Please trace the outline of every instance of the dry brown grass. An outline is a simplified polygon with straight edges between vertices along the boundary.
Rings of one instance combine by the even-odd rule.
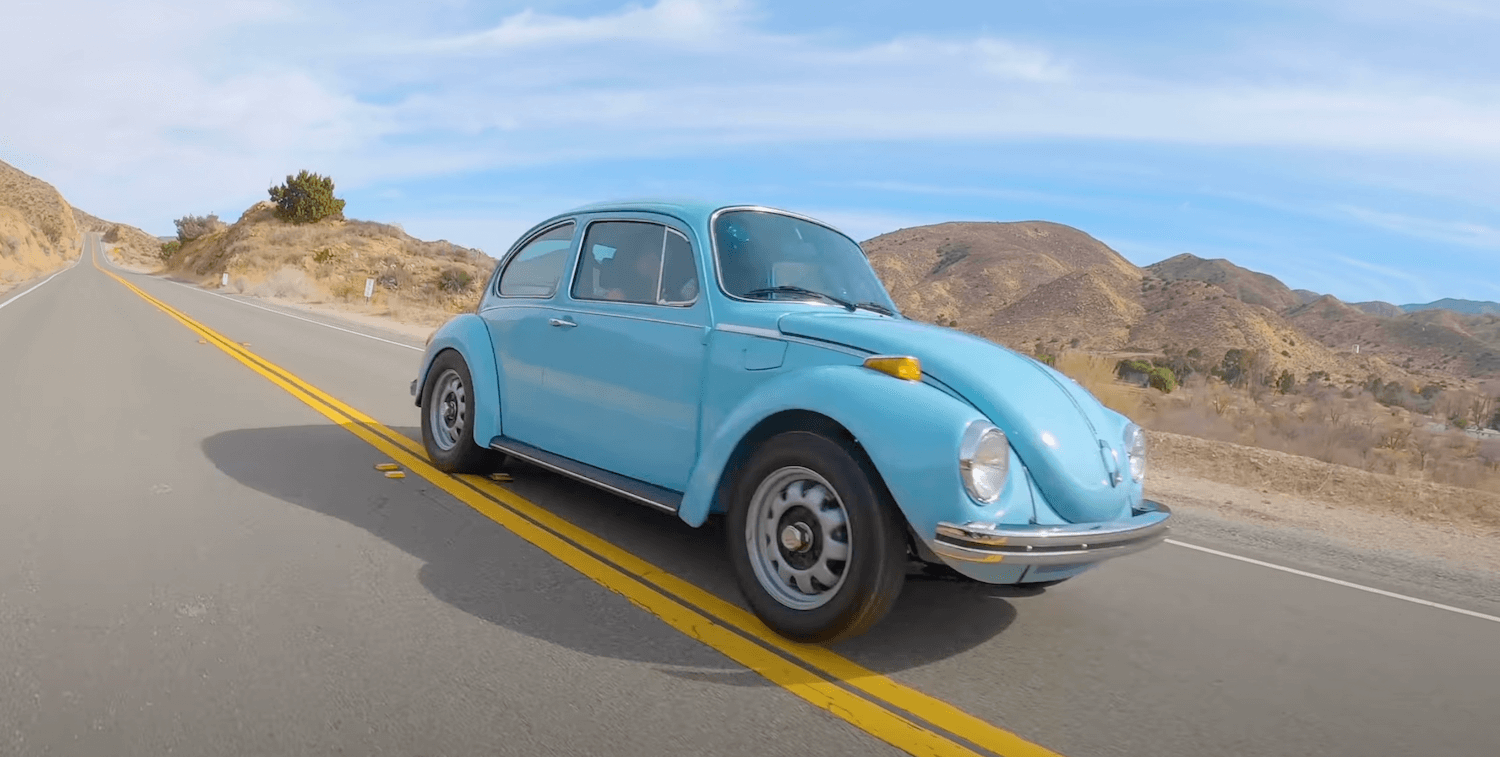
[[[1076,381],[1109,408],[1139,422],[1146,409],[1144,392],[1137,387],[1118,381],[1115,375],[1115,361],[1100,355],[1078,351],[1068,351],[1056,357],[1057,369]]]
[[[1175,440],[1169,449],[1194,451],[1178,455],[1177,468],[1191,475],[1236,486],[1268,487],[1286,495],[1323,495],[1327,482],[1341,483],[1341,501],[1357,499],[1378,509],[1421,512],[1430,517],[1500,518],[1500,509],[1493,510],[1500,494],[1500,440],[1478,440],[1457,432],[1427,431],[1432,417],[1378,404],[1370,394],[1308,384],[1289,395],[1234,389],[1218,381],[1195,376],[1170,395],[1117,381],[1114,358],[1074,351],[1057,356],[1057,368],[1079,382],[1107,406],[1135,420],[1159,438]],[[1403,500],[1418,495],[1412,505]]]

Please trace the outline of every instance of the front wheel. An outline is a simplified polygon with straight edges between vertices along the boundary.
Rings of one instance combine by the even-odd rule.
[[[499,464],[502,456],[493,450],[480,447],[473,441],[473,423],[476,402],[471,375],[464,359],[457,352],[447,351],[438,356],[430,367],[423,391],[421,431],[424,445],[433,466],[446,473],[487,473]]]
[[[735,478],[728,510],[727,540],[738,583],[755,613],[775,632],[798,642],[818,643],[853,637],[867,630],[891,610],[904,583],[907,554],[902,520],[884,488],[845,445],[815,432],[795,431],[780,434],[764,442]]]

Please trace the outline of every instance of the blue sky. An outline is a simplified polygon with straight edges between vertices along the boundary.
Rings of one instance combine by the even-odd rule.
[[[1142,266],[1182,252],[1218,257],[1348,301],[1424,302],[1441,297],[1500,300],[1500,27],[1500,3],[1475,0],[1014,1],[534,0],[387,2],[10,0],[5,16],[7,73],[0,80],[0,158],[54,184],[76,205],[97,215],[168,235],[179,216],[213,212],[231,221],[288,174],[304,168],[333,176],[351,217],[398,223],[413,234],[501,253],[529,224],[572,205],[618,196],[666,195],[767,203],[814,214],[862,239],[902,227],[952,220],[1051,220],[1080,227]]]

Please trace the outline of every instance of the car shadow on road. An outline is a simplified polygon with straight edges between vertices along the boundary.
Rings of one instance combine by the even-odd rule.
[[[645,613],[619,612],[620,603],[602,600],[610,595],[585,577],[413,473],[397,483],[383,479],[372,467],[386,457],[341,426],[325,424],[227,431],[202,442],[203,453],[222,472],[246,487],[361,528],[424,562],[417,579],[435,597],[467,613],[510,630],[586,654],[655,665],[662,673],[689,679],[748,686],[772,684],[684,635],[664,642],[659,622]],[[515,476],[512,491],[631,553],[734,604],[743,607],[723,547],[724,535],[717,519],[701,529],[550,472],[513,462],[505,468]],[[834,646],[835,650],[877,673],[892,673],[956,656],[988,642],[1007,628],[1016,616],[1010,598],[1036,595],[1038,591],[912,576],[892,614],[865,635]],[[416,429],[394,429],[412,438]]]

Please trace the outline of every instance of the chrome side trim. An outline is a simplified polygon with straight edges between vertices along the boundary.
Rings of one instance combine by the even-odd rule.
[[[1032,565],[1060,565],[1092,563],[1141,551],[1155,545],[1166,538],[1172,511],[1164,505],[1146,500],[1128,519],[1113,522],[1056,526],[1008,526],[990,523],[971,522],[962,525],[944,522],[938,524],[932,549],[942,557],[969,562]]]
[[[719,331],[749,335],[766,338],[775,339],[783,339],[787,336],[774,329],[763,328],[759,327],[741,326],[730,324],[717,324],[714,328]]]
[[[548,452],[524,443],[498,436],[489,446],[498,451],[631,500],[668,513],[677,514],[681,502],[681,494]]]

